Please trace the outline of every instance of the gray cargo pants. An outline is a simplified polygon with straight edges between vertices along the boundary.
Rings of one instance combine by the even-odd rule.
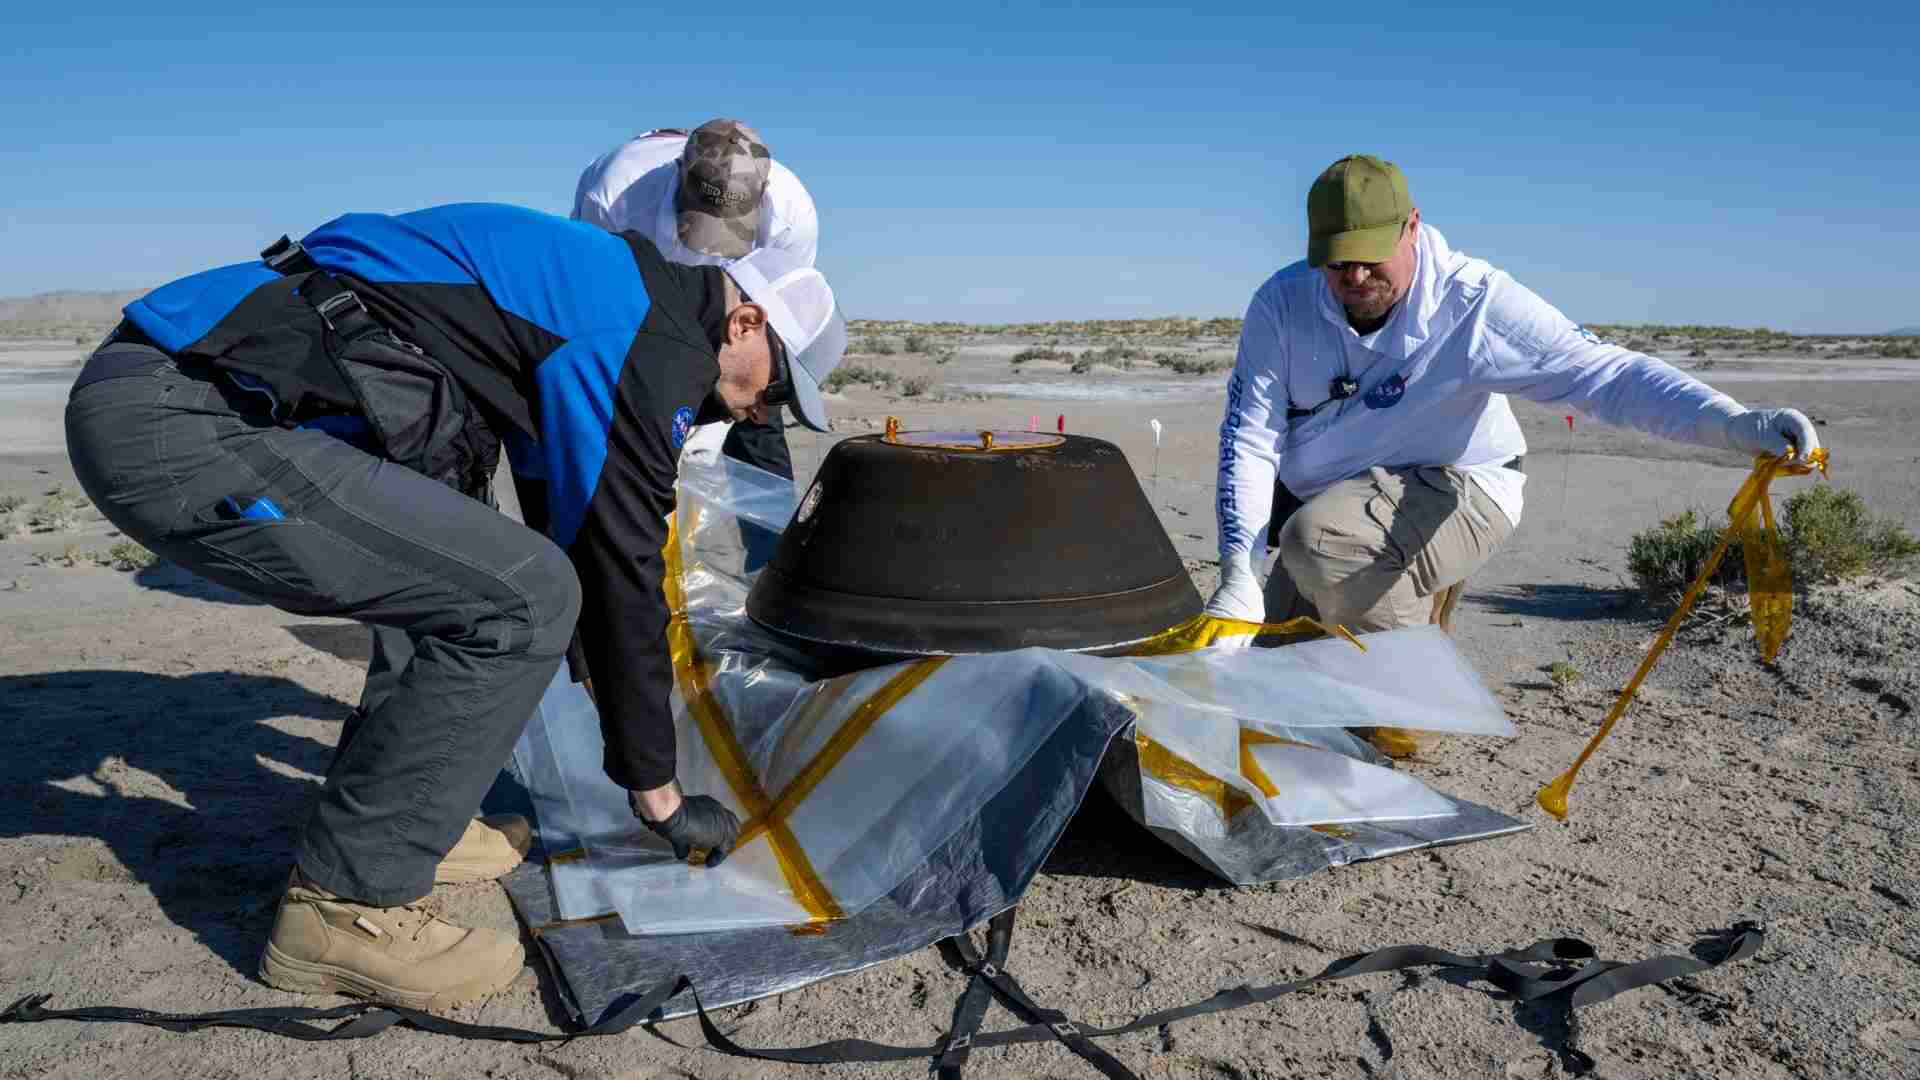
[[[90,358],[73,388],[66,414],[67,445],[77,477],[95,504],[116,527],[173,563],[289,612],[350,618],[406,634],[410,654],[386,676],[381,700],[345,732],[294,858],[305,877],[340,895],[383,907],[413,901],[430,891],[437,863],[462,835],[563,657],[579,611],[579,586],[570,562],[555,544],[474,499],[323,433],[279,427],[224,377],[143,345],[109,342]],[[242,507],[267,498],[285,515],[276,521],[243,517],[226,503],[230,496]]]

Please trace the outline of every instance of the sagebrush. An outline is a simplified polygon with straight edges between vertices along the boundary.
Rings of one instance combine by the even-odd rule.
[[[1072,361],[1077,359],[1074,353],[1048,346],[1038,346],[1024,349],[1017,352],[1011,357],[1010,362],[1015,365],[1038,360],[1061,360]]]
[[[1908,569],[1920,555],[1920,542],[1898,520],[1870,512],[1858,492],[1829,485],[1818,485],[1794,494],[1784,505],[1780,525],[1788,543],[1796,578],[1827,582],[1865,574],[1898,573]]]
[[[850,385],[861,384],[885,388],[894,385],[898,378],[893,372],[858,364],[843,364],[834,369],[820,384],[825,392],[837,392]]]
[[[1798,588],[1866,575],[1895,575],[1909,571],[1920,558],[1920,542],[1898,520],[1872,513],[1856,491],[1821,483],[1787,497],[1776,518]],[[1682,593],[1700,573],[1726,527],[1726,520],[1689,510],[1632,536],[1628,550],[1628,569],[1638,587],[1651,598],[1665,600]],[[1746,585],[1743,546],[1736,536],[1709,584],[1728,588]]]

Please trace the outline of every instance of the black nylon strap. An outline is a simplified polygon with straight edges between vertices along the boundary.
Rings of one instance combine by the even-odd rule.
[[[1043,1007],[1032,1001],[1015,979],[1003,971],[983,975],[1002,1004],[1029,1023],[1030,1029],[1036,1028],[1050,1035],[1111,1080],[1138,1080],[1134,1073],[1105,1050],[1093,1043],[1085,1029],[1076,1024],[1063,1012]]]
[[[1005,969],[1017,909],[1007,909],[989,921],[988,953],[984,960],[973,949],[970,939],[965,934],[941,942],[942,953],[959,957],[961,969],[973,976],[956,1012],[956,1019],[940,1059],[939,1080],[959,1080],[971,1043],[985,1014],[987,993],[1032,1027],[1042,1029],[1112,1080],[1138,1080],[1121,1062],[1087,1039],[1065,1013],[1038,1005]]]
[[[1429,965],[1474,972],[1519,1001],[1534,1001],[1562,995],[1572,1011],[1657,982],[1698,973],[1753,956],[1764,942],[1764,928],[1748,921],[1711,934],[1697,947],[1698,957],[1664,955],[1630,963],[1598,960],[1591,945],[1572,938],[1547,939],[1522,949],[1482,955],[1465,955],[1425,946],[1395,946],[1336,960],[1319,974],[1290,982],[1222,991],[1202,1001],[1143,1015],[1116,1027],[1063,1032],[1054,1025],[1070,1023],[1059,1012],[1038,1007],[992,960],[995,946],[1010,944],[1012,919],[1007,919],[1000,944],[990,923],[988,956],[983,960],[968,941],[948,939],[955,951],[977,967],[976,975],[1029,1023],[1025,1026],[971,1037],[965,1049],[1015,1045],[1056,1039],[1077,1050],[1074,1043],[1156,1029],[1176,1022],[1268,1002],[1322,982]],[[22,996],[0,1014],[0,1024],[59,1020],[138,1023],[184,1033],[211,1027],[250,1028],[308,1041],[365,1038],[398,1024],[462,1038],[534,1043],[622,1033],[647,1020],[682,989],[692,994],[700,1026],[710,1048],[733,1056],[797,1064],[885,1062],[946,1056],[950,1039],[931,1046],[902,1047],[849,1038],[793,1048],[749,1048],[733,1041],[713,1023],[690,979],[680,975],[618,1005],[593,1026],[575,1033],[551,1033],[454,1021],[399,1006],[359,1003],[323,1008],[276,1007],[193,1014],[164,1014],[141,1009],[100,1006],[65,1010],[46,1009],[47,993]],[[1123,1071],[1108,1076],[1132,1076],[1103,1050],[1097,1052]],[[330,1029],[314,1025],[329,1019],[346,1021]],[[962,1031],[957,1007],[955,1033]]]
[[[51,994],[37,994],[19,998],[0,1014],[0,1024],[60,1020],[136,1023],[178,1032],[224,1027],[260,1030],[305,1041],[329,1041],[370,1037],[398,1024],[433,1033],[471,1039],[525,1043],[563,1041],[586,1036],[619,1034],[646,1020],[688,982],[675,977],[615,1007],[594,1026],[576,1033],[547,1033],[501,1026],[468,1024],[397,1005],[359,1002],[326,1008],[273,1007],[190,1014],[165,1014],[143,1009],[106,1006],[85,1007],[69,1010],[51,1010],[43,1007]],[[332,1028],[315,1026],[314,1021],[345,1020]]]
[[[956,1004],[953,1021],[936,1063],[937,1080],[959,1080],[970,1053],[972,1040],[979,1030],[992,997],[992,990],[982,969],[982,957],[974,950],[970,937],[965,933],[939,942],[939,949],[950,965],[957,969],[972,972],[969,984]],[[988,951],[985,962],[997,969],[1005,964],[1010,951],[1014,908],[993,917],[989,924]]]
[[[285,276],[311,275],[300,291],[316,310],[328,327],[346,343],[382,329],[357,295],[343,285],[317,262],[301,243],[284,235],[259,254],[267,267]]]

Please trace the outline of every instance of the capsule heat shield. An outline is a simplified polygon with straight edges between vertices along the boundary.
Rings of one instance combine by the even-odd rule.
[[[847,439],[831,450],[748,598],[747,615],[774,633],[850,664],[910,656],[971,654],[1037,646],[1094,653],[1121,649],[1199,614],[1203,603],[1119,448],[1096,438],[1016,432],[905,432]]]

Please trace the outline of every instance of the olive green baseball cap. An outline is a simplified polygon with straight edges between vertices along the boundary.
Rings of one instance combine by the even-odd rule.
[[[1309,225],[1308,264],[1316,269],[1332,262],[1380,263],[1391,259],[1413,208],[1404,175],[1396,165],[1372,155],[1351,155],[1333,163],[1315,180],[1308,193],[1307,212]]]

